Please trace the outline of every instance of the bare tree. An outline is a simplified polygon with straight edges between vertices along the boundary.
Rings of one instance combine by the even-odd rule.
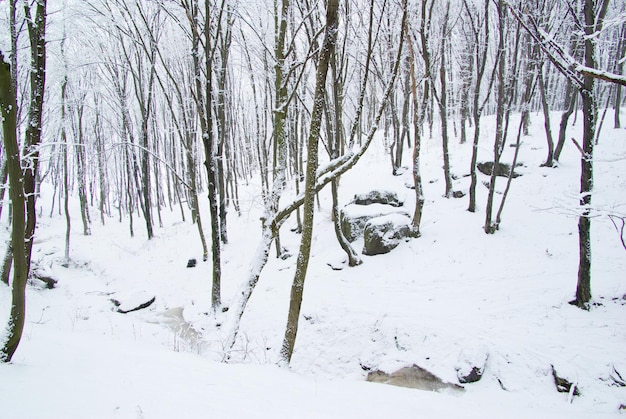
[[[14,265],[13,269],[11,309],[6,339],[3,346],[0,350],[0,362],[10,362],[20,342],[25,320],[25,290],[28,273],[28,260],[25,247],[26,220],[25,215],[25,201],[23,185],[23,173],[21,165],[21,157],[18,145],[16,116],[17,106],[13,81],[9,64],[5,63],[3,55],[0,51],[0,109],[2,118],[4,147],[6,158],[7,170],[9,175],[11,203],[13,207],[12,216],[11,246]]]
[[[569,9],[583,29],[582,41],[584,48],[583,63],[578,63],[575,59],[565,52],[563,48],[546,34],[540,30],[535,19],[531,16],[524,15],[516,9],[512,9],[516,18],[535,39],[541,46],[550,60],[579,90],[582,101],[583,123],[583,136],[581,145],[580,213],[578,221],[579,243],[579,263],[576,296],[571,303],[581,308],[588,309],[591,297],[591,200],[593,189],[593,156],[597,117],[597,99],[594,91],[596,78],[626,86],[626,78],[621,76],[597,69],[597,49],[595,38],[602,30],[609,4],[609,0],[603,0],[598,3],[594,0],[584,0],[581,15],[573,8]]]
[[[37,0],[33,5],[35,9],[34,16],[31,12],[32,5],[24,4],[25,21],[28,29],[31,59],[30,70],[30,101],[28,111],[28,124],[25,132],[24,153],[25,167],[22,166],[17,140],[17,126],[16,115],[17,109],[15,87],[17,83],[10,68],[5,62],[2,55],[1,86],[1,97],[5,148],[10,187],[10,193],[13,210],[11,250],[13,261],[12,305],[6,342],[0,353],[0,358],[4,361],[10,361],[20,341],[25,319],[25,294],[26,280],[29,276],[36,225],[36,211],[37,185],[39,173],[39,146],[41,141],[46,72],[46,0]]]
[[[476,77],[473,92],[473,105],[472,105],[474,125],[474,133],[472,147],[472,155],[470,167],[470,175],[469,202],[468,211],[472,212],[476,212],[476,192],[477,180],[476,169],[478,150],[480,135],[480,119],[488,100],[496,73],[497,65],[494,65],[493,69],[484,98],[481,99],[481,91],[484,77],[487,66],[487,60],[489,48],[490,33],[489,12],[489,1],[485,0],[482,14],[472,5],[466,0],[464,0],[463,4],[470,23],[472,36],[474,43],[474,60],[476,71]]]
[[[297,334],[302,297],[309,259],[313,229],[316,172],[318,168],[318,147],[328,68],[331,58],[334,52],[337,37],[338,15],[338,0],[329,0],[327,4],[326,25],[326,30],[320,53],[317,69],[316,83],[307,150],[308,157],[306,167],[302,238],[293,282],[291,290],[289,311],[286,329],[281,351],[281,357],[287,364],[291,360]]]

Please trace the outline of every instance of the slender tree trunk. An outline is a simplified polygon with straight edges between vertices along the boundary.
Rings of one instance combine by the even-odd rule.
[[[413,108],[413,123],[414,139],[412,161],[413,159],[413,170],[412,172],[415,190],[416,202],[412,222],[412,234],[415,238],[420,236],[420,228],[424,202],[425,202],[421,178],[420,167],[420,159],[422,132],[422,128],[428,91],[426,85],[423,90],[423,97],[421,107],[418,100],[417,79],[415,72],[415,57],[414,48],[407,31],[407,43],[410,60],[410,69],[411,85]]]
[[[445,184],[445,188],[444,197],[449,198],[452,196],[452,188],[453,190],[451,171],[450,171],[448,139],[448,113],[446,64],[446,45],[449,10],[450,4],[448,0],[443,25],[440,52],[440,69],[439,73],[441,86],[441,92],[439,96],[439,107],[441,123],[443,154],[443,164]]]
[[[24,151],[29,157],[29,163],[23,171],[24,192],[26,201],[26,231],[24,236],[26,244],[26,278],[30,270],[33,244],[36,226],[36,201],[38,189],[37,184],[39,173],[39,146],[42,136],[42,125],[46,70],[46,51],[45,32],[47,15],[46,10],[47,0],[37,0],[35,16],[31,19],[30,7],[25,3],[25,10],[31,49],[31,66],[30,81],[31,95]]]
[[[20,342],[25,321],[26,310],[25,291],[29,268],[25,245],[25,222],[25,201],[23,183],[23,173],[20,161],[20,155],[17,137],[17,123],[16,119],[17,107],[15,93],[9,65],[5,63],[4,57],[0,52],[0,108],[2,119],[4,147],[9,175],[9,195],[13,207],[12,218],[11,246],[14,263],[12,284],[12,295],[10,316],[6,332],[4,344],[0,351],[0,362],[10,362]]]
[[[620,115],[622,100],[622,86],[618,84],[614,87],[616,88],[616,92],[614,104],[614,128],[618,129],[621,128],[621,122]],[[623,57],[626,53],[626,23],[622,24],[621,33],[619,40],[617,49],[618,57]],[[623,74],[624,68],[624,60],[615,63],[615,74]]]
[[[498,58],[498,89],[496,121],[496,133],[494,143],[494,159],[486,207],[486,215],[484,229],[485,233],[489,234],[493,234],[495,230],[492,220],[492,212],[495,189],[497,168],[499,164],[502,148],[504,133],[503,124],[506,82],[505,77],[505,71],[506,59],[504,47],[504,42],[505,8],[503,0],[498,0],[498,33],[499,37]]]
[[[541,99],[544,116],[544,124],[545,130],[548,149],[548,153],[546,161],[541,165],[547,167],[553,167],[554,163],[554,142],[552,136],[550,120],[550,114],[545,83],[544,77],[543,66],[537,69],[539,73],[538,76],[539,86]]]
[[[69,157],[69,147],[66,132],[66,102],[67,80],[67,69],[65,69],[66,73],[62,79],[61,88],[61,144],[63,151],[63,171],[64,205],[64,210],[66,222],[65,249],[65,259],[64,264],[68,267],[70,259],[70,246],[71,224],[71,220],[69,208],[69,196],[70,192],[69,177],[69,167],[68,163]],[[61,53],[63,57],[63,45],[65,41],[65,36],[61,42]]]
[[[476,212],[476,194],[477,178],[476,169],[478,150],[480,135],[480,119],[490,93],[495,73],[496,66],[494,66],[494,71],[488,86],[485,99],[480,104],[480,94],[484,73],[486,68],[489,38],[489,0],[484,0],[483,23],[483,40],[480,39],[480,29],[476,27],[477,23],[473,25],[474,29],[475,53],[475,63],[477,70],[477,75],[473,95],[473,107],[474,133],[472,145],[472,154],[470,166],[470,178],[469,199],[468,212]],[[466,0],[464,0],[464,6],[470,18],[476,11],[471,9]]]
[[[83,99],[76,107],[76,130],[77,144],[75,147],[75,157],[77,168],[78,190],[81,216],[83,227],[83,233],[86,237],[91,234],[90,225],[89,212],[87,204],[86,177],[86,145],[84,139],[83,126],[84,96]],[[120,200],[120,208],[121,206],[121,198]]]
[[[217,71],[217,101],[216,105],[217,117],[218,141],[216,154],[215,158],[216,162],[216,176],[218,180],[219,208],[219,222],[220,238],[223,244],[228,244],[227,225],[227,205],[226,176],[224,149],[229,141],[229,127],[227,126],[226,107],[227,71],[227,65],[229,57],[231,38],[232,18],[228,16],[225,31],[221,35],[221,44],[219,49],[220,55],[220,64]]]
[[[559,160],[564,145],[566,140],[566,135],[567,125],[570,117],[574,111],[574,107],[576,102],[576,93],[571,81],[568,80],[567,85],[565,97],[565,103],[567,107],[562,114],[560,123],[559,128],[559,137],[554,153],[554,160]]]
[[[587,308],[591,298],[591,228],[590,209],[593,186],[593,154],[597,114],[597,106],[594,91],[595,79],[590,76],[584,76],[583,81],[584,85],[581,91],[583,114],[583,138],[581,162],[580,200],[581,212],[578,223],[579,241],[579,265],[576,298],[571,302],[581,308]],[[596,13],[594,0],[585,0],[583,8],[585,27],[584,56],[585,66],[596,69],[596,48],[593,36],[596,31]]]
[[[286,329],[281,351],[281,359],[289,364],[294,350],[304,286],[310,253],[313,227],[316,174],[318,163],[318,146],[321,123],[327,72],[331,55],[334,51],[337,35],[338,22],[337,18],[338,0],[328,0],[326,20],[326,31],[320,54],[317,70],[314,106],[311,118],[307,152],[308,158],[306,166],[305,185],[305,196],[303,214],[303,228],[299,255],[297,259],[296,270],[291,290],[290,305]]]

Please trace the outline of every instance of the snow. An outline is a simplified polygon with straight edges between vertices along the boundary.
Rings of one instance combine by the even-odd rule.
[[[148,242],[141,220],[135,219],[136,238],[128,237],[128,219],[106,218],[106,225],[92,224],[93,235],[85,238],[76,227],[72,232],[71,264],[64,268],[64,216],[50,212],[51,185],[43,185],[33,260],[59,282],[53,291],[30,285],[27,291],[27,321],[22,342],[11,364],[0,364],[0,416],[10,418],[167,418],[171,417],[288,418],[474,417],[479,418],[578,418],[618,416],[626,400],[626,388],[613,385],[614,370],[626,375],[626,281],[626,250],[606,213],[623,210],[626,170],[625,152],[624,131],[604,128],[596,151],[594,206],[599,209],[592,221],[592,291],[595,304],[588,313],[568,304],[574,295],[578,265],[577,219],[580,155],[568,142],[558,168],[539,167],[547,153],[540,116],[534,116],[531,136],[523,139],[519,159],[523,176],[514,178],[499,230],[493,236],[482,233],[487,190],[479,173],[477,213],[467,213],[467,198],[446,200],[441,175],[441,148],[438,132],[421,144],[425,203],[420,238],[403,242],[389,254],[363,257],[363,265],[336,271],[327,266],[345,258],[333,234],[330,191],[320,193],[321,210],[316,215],[312,252],[295,350],[290,368],[276,367],[285,326],[296,257],[276,260],[273,250],[245,312],[229,363],[224,363],[229,321],[235,310],[210,314],[211,262],[201,262],[202,251],[196,226],[180,221],[180,211],[163,210],[164,228],[155,228],[156,237]],[[257,184],[241,191],[242,216],[229,212],[229,243],[223,250],[222,302],[232,308],[246,280],[261,234],[259,218],[263,212]],[[449,382],[457,383],[457,371],[466,361],[488,357],[483,378],[458,394],[436,393],[365,382],[368,369],[392,372],[415,363]],[[340,201],[346,205],[357,192],[376,189],[402,191],[411,171],[394,178],[380,139],[376,139],[360,163],[341,178]],[[467,191],[470,145],[451,142],[451,164],[457,190]],[[136,301],[155,295],[156,301],[147,309],[120,314],[111,300],[119,295]],[[493,117],[484,117],[478,161],[489,160],[495,127]],[[572,398],[555,390],[551,365],[560,375],[577,384],[582,395]],[[290,230],[296,225],[294,216],[283,225],[281,243],[296,255],[300,237]],[[7,324],[11,290],[0,284],[0,323]],[[407,189],[404,210],[414,207],[414,193]],[[78,202],[72,201],[72,221],[80,221]],[[4,210],[1,235],[6,240],[10,235]],[[511,162],[513,148],[506,147],[502,162]],[[185,267],[190,257],[199,260],[195,268]],[[202,196],[203,214],[208,214],[207,198]],[[498,178],[496,190],[503,190],[506,181]],[[579,135],[581,122],[568,135]]]
[[[344,208],[344,213],[351,218],[368,217],[374,217],[393,214],[393,213],[404,214],[408,213],[408,207],[405,206],[401,207],[397,207],[386,204],[372,203],[374,204],[364,205],[350,204]]]

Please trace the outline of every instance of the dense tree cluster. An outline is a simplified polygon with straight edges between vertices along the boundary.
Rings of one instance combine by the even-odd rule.
[[[577,110],[583,111],[584,136],[574,142],[581,152],[580,265],[575,305],[586,307],[590,300],[590,216],[593,185],[593,148],[610,108],[614,127],[619,127],[626,46],[626,4],[607,0],[490,1],[486,0],[389,0],[316,2],[309,0],[11,0],[0,3],[1,24],[8,37],[0,42],[3,58],[0,74],[3,133],[0,180],[0,211],[12,210],[13,238],[3,249],[2,280],[13,287],[14,300],[9,340],[0,355],[10,361],[23,326],[24,294],[36,224],[35,202],[41,182],[50,182],[55,193],[51,210],[65,213],[67,226],[66,261],[71,260],[70,231],[73,220],[80,220],[83,234],[90,235],[92,223],[125,222],[132,237],[143,227],[151,240],[164,208],[177,209],[183,221],[195,222],[205,258],[213,265],[211,308],[221,311],[221,248],[228,243],[228,210],[239,214],[239,184],[258,181],[265,210],[261,220],[262,238],[237,301],[230,304],[230,347],[236,343],[238,324],[273,247],[281,257],[280,230],[287,217],[295,216],[302,239],[282,356],[289,362],[294,345],[311,238],[315,194],[331,183],[336,236],[352,267],[362,262],[339,228],[338,190],[340,177],[356,164],[376,137],[385,143],[393,175],[410,165],[417,195],[411,235],[419,237],[424,200],[420,171],[420,150],[422,139],[441,135],[444,197],[467,199],[470,213],[483,206],[476,198],[478,145],[493,144],[493,164],[497,166],[505,146],[527,135],[532,113],[545,127],[548,152],[544,166],[557,166],[562,148],[568,146],[566,126]],[[472,142],[469,190],[454,191],[449,157],[451,141]],[[513,171],[501,198],[495,197],[496,174],[493,170],[485,212],[484,231],[491,235],[498,230]],[[496,115],[496,138],[487,138],[480,130],[483,115]],[[562,111],[559,133],[551,133],[550,111]],[[80,214],[70,214],[68,196],[80,199]],[[199,195],[208,194],[209,213],[200,211]],[[523,115],[515,128],[512,113]]]

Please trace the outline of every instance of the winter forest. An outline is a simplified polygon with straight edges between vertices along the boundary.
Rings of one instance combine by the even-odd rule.
[[[626,2],[603,0],[0,0],[0,110],[2,114],[0,161],[0,410],[12,417],[449,417],[607,417],[626,412],[626,103]]]

